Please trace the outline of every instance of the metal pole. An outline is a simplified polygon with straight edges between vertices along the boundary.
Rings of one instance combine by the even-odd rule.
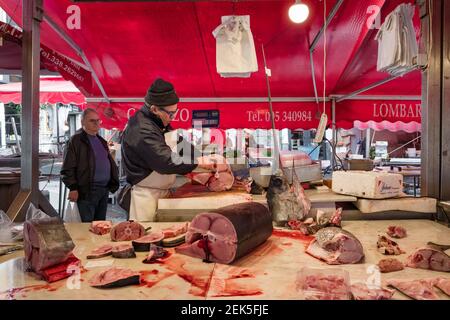
[[[38,187],[39,169],[39,159],[38,155],[39,147],[39,82],[40,60],[40,22],[42,21],[43,7],[43,0],[22,0],[22,7],[23,30],[22,47],[22,109],[21,132],[22,142],[21,165],[21,190],[14,200],[7,212],[8,216],[14,221],[23,220],[25,212],[30,201],[38,208],[41,197]]]
[[[50,27],[65,41],[71,46],[82,59],[85,65],[83,67],[91,72],[93,78],[102,94],[103,98],[109,102],[109,99],[104,88],[90,62],[87,58],[82,49],[77,45],[75,43],[65,32],[65,31],[60,28],[49,16],[45,15],[43,17]]]
[[[316,36],[311,44],[310,49],[310,51],[314,51],[317,45],[317,44],[325,30],[328,26],[331,21],[334,17],[342,4],[344,0],[339,0],[334,6],[330,12],[330,13],[327,18],[325,23],[322,27],[321,29]]]
[[[365,92],[382,85],[387,83],[400,77],[401,76],[391,76],[387,78],[382,80],[363,88],[353,92],[347,95],[341,97],[336,100],[338,102],[342,102],[340,101],[346,100],[350,98],[358,95]]]
[[[272,127],[272,132],[274,143],[274,159],[278,159],[277,155],[281,154],[280,153],[279,143],[278,138],[276,133],[274,115],[272,102],[271,95],[270,85],[268,71],[266,59],[264,50],[264,46],[262,44],[262,51],[265,71],[266,83],[268,91],[268,96],[270,115]],[[279,164],[281,167],[281,160]]]
[[[23,18],[22,61],[22,119],[21,123],[22,151],[21,164],[22,168],[21,179],[21,189],[31,191],[31,201],[37,205],[38,201],[37,191],[38,191],[39,160],[38,156],[39,138],[39,82],[40,60],[40,22],[42,21],[43,9],[43,0],[23,0]]]
[[[366,159],[369,159],[370,157],[371,139],[371,130],[369,127],[366,131],[366,153],[365,155]]]
[[[57,134],[56,133],[57,140],[57,150],[58,154],[61,154],[60,145],[60,138],[59,117],[59,105],[57,102],[55,105],[56,122],[56,126]]]
[[[191,97],[186,98],[180,98],[180,102],[189,103],[246,103],[263,103],[268,102],[268,97],[245,97],[213,98]],[[100,103],[104,102],[119,103],[144,103],[144,98],[139,97],[115,97],[111,98],[107,101],[106,99],[99,97],[93,97],[91,98],[85,98],[86,102],[91,103]],[[316,102],[316,97],[271,97],[272,102]],[[331,100],[328,98],[324,99],[319,96],[319,103],[324,101],[328,102]]]

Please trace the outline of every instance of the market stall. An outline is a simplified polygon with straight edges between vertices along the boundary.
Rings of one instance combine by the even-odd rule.
[[[157,200],[157,221],[171,221],[147,223],[128,221],[116,225],[104,220],[105,230],[93,224],[63,224],[58,220],[33,220],[25,222],[24,233],[25,260],[20,251],[0,260],[0,298],[11,299],[306,299],[304,285],[315,286],[330,281],[314,298],[334,299],[333,284],[345,282],[348,288],[338,298],[358,298],[355,290],[362,289],[362,297],[372,299],[405,299],[401,292],[415,299],[448,299],[448,277],[450,258],[446,252],[450,239],[448,228],[436,220],[437,198],[407,198],[403,192],[403,173],[391,172],[334,171],[330,181],[322,176],[321,165],[304,152],[282,152],[278,159],[279,144],[274,137],[274,146],[256,158],[273,158],[267,162],[256,160],[253,175],[245,160],[247,175],[238,173],[229,163],[215,163],[214,170],[198,168],[184,176],[189,182],[170,195],[168,186],[142,186],[170,196]],[[97,110],[106,128],[124,129],[128,120],[143,104],[146,91],[155,78],[162,77],[174,83],[180,97],[178,110],[165,111],[178,129],[197,129],[198,124],[221,131],[210,143],[223,144],[225,129],[318,129],[315,138],[317,147],[330,140],[322,137],[326,128],[348,128],[420,131],[422,107],[418,100],[422,93],[420,68],[426,67],[417,54],[414,67],[394,76],[377,70],[377,42],[375,38],[382,21],[402,3],[411,4],[415,1],[380,0],[307,2],[313,15],[300,29],[293,25],[286,14],[293,1],[229,2],[131,2],[125,7],[119,3],[78,3],[72,9],[71,24],[66,20],[71,0],[44,2],[41,41],[44,59],[50,64],[61,58],[54,68],[64,70],[64,78],[73,82],[86,97],[87,105]],[[216,38],[212,35],[225,15],[249,15],[255,44],[256,70],[236,78],[218,70]],[[20,24],[22,7],[12,0],[0,0],[0,5]],[[420,16],[417,9],[406,6],[415,14],[409,29],[410,40],[419,36]],[[230,158],[251,158],[248,145],[243,153]],[[8,35],[13,38],[17,31],[9,27]],[[189,224],[171,225],[176,221],[189,221]],[[410,216],[427,218],[422,220],[409,220]],[[26,267],[47,280],[38,279]],[[62,277],[57,281],[49,281],[53,276]],[[108,291],[111,286],[126,287]],[[358,282],[363,287],[349,288]],[[421,292],[411,292],[418,285]],[[332,149],[334,161],[338,158]]]

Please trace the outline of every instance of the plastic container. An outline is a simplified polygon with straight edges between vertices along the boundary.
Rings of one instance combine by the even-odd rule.
[[[300,298],[304,300],[348,300],[352,299],[349,273],[344,270],[335,268],[331,269],[331,268],[324,269],[304,267],[298,272],[296,282],[296,288],[300,295]]]

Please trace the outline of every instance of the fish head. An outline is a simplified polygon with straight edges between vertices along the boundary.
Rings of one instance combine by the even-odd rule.
[[[269,189],[274,193],[278,194],[291,191],[290,190],[290,186],[287,179],[282,173],[278,172],[276,174],[271,176],[271,177],[269,185]]]

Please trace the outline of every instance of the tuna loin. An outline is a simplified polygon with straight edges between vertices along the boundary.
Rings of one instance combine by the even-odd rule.
[[[388,285],[396,289],[411,298],[417,300],[439,300],[439,298],[433,289],[434,280],[415,280],[411,281],[393,280],[388,280]]]
[[[351,291],[353,296],[355,300],[390,300],[396,291],[392,290],[391,290],[383,288],[369,288],[366,284],[360,283],[356,283],[351,286]]]
[[[152,244],[156,244],[160,242],[164,239],[164,233],[160,231],[156,231],[137,239],[132,241],[132,245],[133,245],[135,251],[140,252],[148,252],[150,249],[150,245]]]
[[[126,221],[118,224],[112,228],[110,233],[112,241],[129,241],[137,239],[145,235],[145,231],[144,227],[140,224],[136,222],[132,221]]]
[[[114,246],[112,249],[112,256],[115,258],[135,258],[136,256],[133,246],[130,244],[119,244],[121,245]]]
[[[60,218],[53,217],[53,218],[34,219],[26,221],[24,224],[24,244],[25,258],[28,268],[38,273],[47,268],[65,262],[71,254],[75,246],[62,221]]]
[[[140,274],[129,269],[117,268],[114,267],[102,272],[96,274],[89,280],[89,284],[94,287],[101,288],[108,288],[121,287],[129,285],[138,284],[140,283]]]
[[[320,230],[316,233],[315,238],[309,245],[306,250],[306,252],[314,257],[322,260],[331,265],[342,264],[352,264],[360,262],[364,256],[363,247],[359,240],[351,233],[342,229],[335,227],[329,227]]]
[[[95,259],[105,257],[111,255],[112,253],[113,246],[109,244],[107,244],[97,248],[92,251],[87,255],[87,259]]]
[[[412,268],[429,269],[437,271],[450,272],[450,257],[443,251],[430,247],[426,247],[418,249],[408,257],[406,265]]]
[[[273,229],[271,215],[266,206],[255,202],[248,202],[229,206],[209,212],[198,214],[192,221],[186,234],[185,244],[176,248],[175,251],[179,253],[213,262],[228,264],[241,257],[247,254],[263,243],[271,236]]]

